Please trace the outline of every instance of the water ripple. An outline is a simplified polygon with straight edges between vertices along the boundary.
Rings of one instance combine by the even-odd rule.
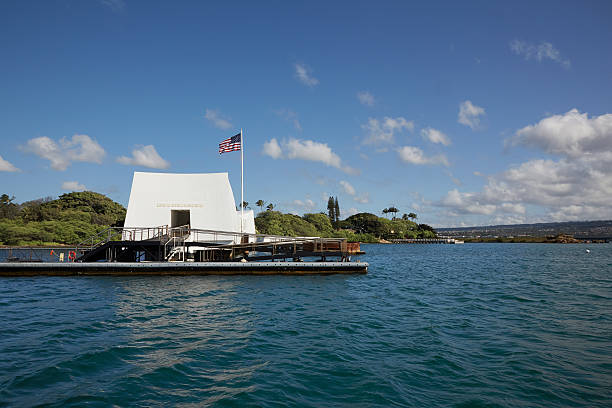
[[[40,278],[1,279],[0,287],[0,406],[195,406],[331,406],[380,407],[399,406],[510,407],[612,406],[612,386],[612,255],[608,245],[593,246],[587,257],[581,245],[522,245],[484,244],[459,246],[397,245],[367,245],[365,260],[370,262],[370,273],[364,276],[154,277]]]

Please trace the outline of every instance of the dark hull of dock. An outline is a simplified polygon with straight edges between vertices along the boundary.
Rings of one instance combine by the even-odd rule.
[[[211,262],[143,262],[139,263],[123,262],[67,263],[46,263],[21,262],[17,263],[0,263],[0,277],[50,276],[108,276],[175,275],[179,276],[198,275],[318,275],[341,274],[367,274],[368,264],[360,262]]]

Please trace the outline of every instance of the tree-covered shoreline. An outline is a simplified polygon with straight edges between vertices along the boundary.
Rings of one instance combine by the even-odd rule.
[[[370,213],[359,213],[342,220],[332,222],[329,216],[323,213],[308,213],[301,216],[290,214],[284,214],[277,211],[261,211],[255,219],[257,231],[262,234],[296,236],[312,236],[345,238],[350,242],[376,243],[387,240],[399,238],[436,238],[436,231],[428,225],[410,221],[407,217],[390,219],[380,217]]]
[[[123,225],[127,210],[120,204],[101,194],[90,191],[66,193],[55,199],[49,197],[17,204],[13,198],[4,193],[0,198],[0,245],[15,246],[75,245],[109,227],[119,227]],[[350,242],[374,243],[396,238],[432,238],[437,235],[431,226],[414,222],[417,214],[411,213],[402,217],[389,219],[369,213],[361,213],[353,215],[343,220],[338,219],[340,212],[337,198],[330,198],[328,205],[328,213],[308,213],[301,216],[274,211],[274,205],[269,203],[264,211],[265,202],[261,199],[255,203],[261,209],[255,219],[256,231],[261,234],[292,236],[312,236],[345,238]],[[383,213],[397,213],[397,209],[392,206],[392,211],[383,211]]]
[[[89,191],[64,194],[56,199],[46,198],[30,201],[19,204],[14,202],[14,198],[4,194],[0,198],[0,245],[18,246],[29,245],[75,245],[85,240],[91,236],[111,226],[122,226],[125,218],[126,210],[122,205],[101,194]]]

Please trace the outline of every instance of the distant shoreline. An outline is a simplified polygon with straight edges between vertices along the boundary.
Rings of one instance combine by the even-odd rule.
[[[582,244],[603,243],[607,243],[607,239],[582,239],[567,235],[557,235],[559,236],[529,237],[493,237],[463,238],[465,243],[544,243],[567,244]]]

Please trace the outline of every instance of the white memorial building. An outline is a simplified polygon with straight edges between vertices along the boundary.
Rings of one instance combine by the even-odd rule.
[[[244,210],[241,229],[241,211],[236,207],[232,190],[227,173],[177,174],[167,173],[135,172],[133,179],[124,228],[143,228],[165,226],[173,227],[188,226],[192,229],[198,229],[255,234],[254,214],[252,210]]]

